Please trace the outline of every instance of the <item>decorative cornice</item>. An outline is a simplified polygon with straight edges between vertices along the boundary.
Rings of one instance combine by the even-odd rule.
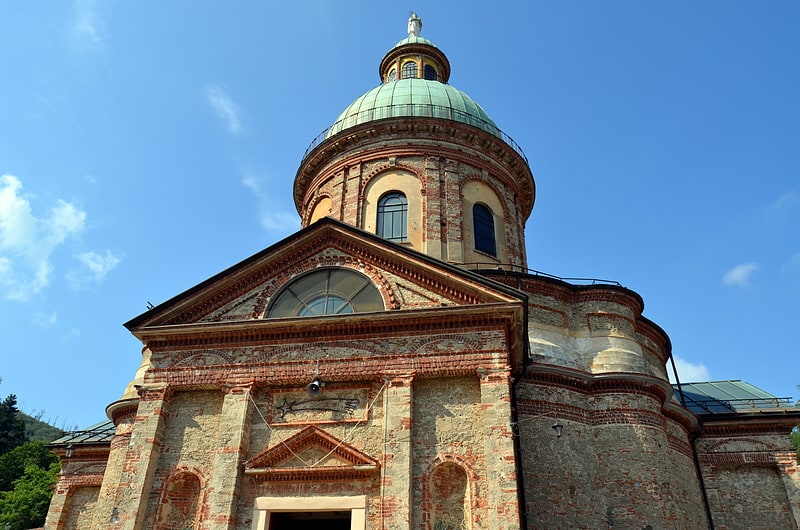
[[[388,335],[438,333],[448,330],[461,331],[466,328],[506,328],[520,311],[519,304],[507,303],[488,304],[366,313],[325,317],[300,317],[289,319],[272,319],[206,323],[171,326],[155,326],[143,329],[137,334],[153,352],[174,349],[228,347],[290,341],[313,342],[343,338],[369,337],[379,333]]]

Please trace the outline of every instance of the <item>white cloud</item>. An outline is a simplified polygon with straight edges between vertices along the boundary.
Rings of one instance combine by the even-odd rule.
[[[206,88],[206,96],[213,109],[219,118],[223,120],[232,134],[236,135],[240,133],[242,128],[241,123],[239,107],[227,94],[220,86],[213,85]]]
[[[754,263],[744,263],[746,264],[741,264],[734,267],[725,273],[722,279],[723,285],[747,286],[750,277],[754,271],[758,269],[758,264]]]
[[[71,29],[74,37],[78,43],[93,46],[102,46],[105,41],[105,23],[98,10],[102,4],[96,0],[76,0],[74,4],[74,12]]]
[[[59,200],[44,218],[38,218],[33,214],[29,198],[22,194],[22,182],[14,175],[2,175],[0,179],[0,285],[7,299],[24,301],[40,291],[48,285],[53,268],[50,261],[52,253],[69,238],[74,237],[81,233],[85,225],[86,213],[66,201]]]
[[[282,234],[289,234],[299,228],[299,217],[294,213],[278,208],[264,191],[259,180],[251,176],[245,176],[241,183],[248,189],[252,191],[258,202],[258,210],[260,223],[265,230]]]
[[[58,321],[58,316],[56,312],[50,314],[38,313],[34,315],[34,322],[38,327],[46,329],[54,327]]]
[[[790,206],[798,202],[800,198],[795,190],[790,190],[779,197],[774,204],[774,209],[779,209]]]
[[[681,383],[700,382],[710,381],[711,379],[709,371],[706,366],[701,363],[693,363],[677,356],[673,356],[676,367]],[[668,365],[669,381],[675,384],[674,373]]]
[[[79,268],[74,269],[67,273],[66,277],[68,281],[73,288],[79,288],[84,285],[91,283],[98,284],[103,282],[108,273],[116,267],[120,262],[121,258],[112,253],[110,250],[106,250],[105,254],[100,254],[91,251],[82,253],[76,256],[81,265]]]

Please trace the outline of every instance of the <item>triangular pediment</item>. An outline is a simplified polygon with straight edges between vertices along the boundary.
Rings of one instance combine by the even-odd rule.
[[[345,267],[361,272],[370,278],[380,292],[387,311],[519,302],[521,298],[514,290],[478,275],[435,259],[333,219],[325,218],[165,302],[125,324],[136,335],[138,330],[168,326],[238,323],[264,319],[271,298],[295,277],[321,267]]]
[[[279,442],[245,463],[245,473],[263,480],[281,481],[316,480],[347,480],[366,477],[376,472],[380,467],[378,461],[330,434],[314,426],[309,426],[287,439]]]

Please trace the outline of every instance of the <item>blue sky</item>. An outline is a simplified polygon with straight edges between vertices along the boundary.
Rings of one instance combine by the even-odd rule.
[[[471,95],[526,152],[537,181],[537,201],[527,225],[528,266],[557,276],[613,279],[644,296],[646,316],[668,331],[683,381],[744,379],[780,397],[798,397],[797,300],[800,296],[800,73],[800,4],[794,1],[648,2],[644,1],[484,2],[288,2],[128,1],[0,2],[0,309],[3,344],[0,353],[0,395],[17,394],[21,408],[67,427],[84,427],[104,418],[104,407],[119,397],[140,362],[140,344],[121,324],[279,240],[300,228],[291,197],[292,180],[307,145],[355,98],[378,84],[377,66],[386,51],[405,36],[406,20],[412,8],[423,18],[423,34],[448,54],[452,67],[451,84]]]

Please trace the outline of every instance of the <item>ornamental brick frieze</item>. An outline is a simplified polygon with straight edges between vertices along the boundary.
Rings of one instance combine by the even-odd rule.
[[[421,377],[443,377],[473,375],[478,368],[495,365],[500,362],[508,362],[505,358],[500,359],[497,352],[472,352],[468,354],[448,352],[428,355],[411,355],[407,353],[360,358],[320,360],[320,372],[326,381],[374,381],[404,373],[415,372]],[[297,385],[303,388],[314,376],[317,360],[300,360],[253,364],[231,365],[202,368],[173,367],[150,370],[145,378],[148,383],[169,385],[171,391],[221,388],[228,384],[252,382],[257,385]]]
[[[290,344],[249,346],[230,350],[211,349],[195,350],[172,350],[154,354],[151,360],[151,371],[171,367],[201,368],[206,367],[210,368],[235,365],[251,365],[275,362],[364,358],[392,355],[413,355],[452,354],[457,352],[461,355],[491,351],[503,351],[506,347],[506,338],[503,332],[486,330],[481,332],[411,336],[406,334],[393,340],[389,337],[382,337],[375,339],[311,342],[299,342]]]
[[[753,434],[768,435],[773,435],[787,437],[787,433],[797,424],[797,417],[766,417],[759,415],[755,415],[749,418],[738,418],[737,422],[731,422],[717,421],[712,417],[701,418],[703,429],[703,440],[717,436],[730,438],[739,437],[746,437]]]
[[[585,407],[543,401],[518,399],[517,406],[521,417],[542,416],[555,417],[591,426],[614,425],[634,425],[655,428],[659,430],[665,430],[665,417],[656,411],[625,408],[604,408],[600,409],[589,406]]]
[[[177,351],[201,350],[222,350],[261,346],[267,347],[271,344],[308,343],[354,339],[361,340],[384,334],[389,337],[406,335],[411,336],[442,333],[448,330],[469,329],[474,331],[509,330],[516,317],[512,306],[505,304],[496,304],[492,311],[474,311],[470,308],[447,307],[416,311],[401,311],[386,313],[385,317],[375,313],[347,315],[315,319],[311,327],[306,317],[276,321],[251,321],[238,325],[220,325],[198,326],[186,329],[152,328],[140,332],[156,360]]]

